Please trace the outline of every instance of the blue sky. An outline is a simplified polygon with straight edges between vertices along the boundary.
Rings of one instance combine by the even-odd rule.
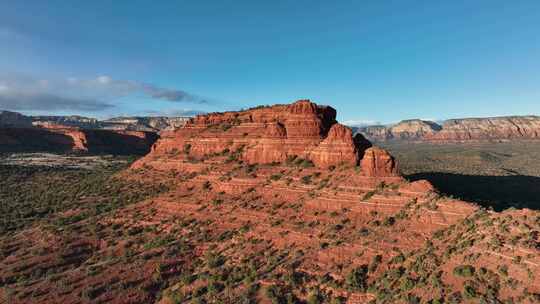
[[[540,114],[540,1],[509,1],[488,0],[466,1],[111,1],[0,1],[0,107],[32,114],[55,113],[106,117],[114,115],[176,114],[240,109],[261,104],[285,103],[304,98],[336,107],[340,121],[388,123],[410,118],[443,119],[457,117]]]

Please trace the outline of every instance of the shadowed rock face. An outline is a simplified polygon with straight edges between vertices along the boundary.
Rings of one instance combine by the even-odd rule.
[[[540,117],[536,116],[511,116],[509,117],[481,118],[453,119],[445,121],[442,126],[430,121],[416,120],[406,120],[392,126],[371,126],[359,128],[358,132],[364,135],[371,140],[377,141],[400,140],[417,141],[440,142],[451,142],[472,141],[495,140],[528,139],[540,139]]]
[[[214,113],[206,115],[199,115],[187,123],[185,127],[173,132],[165,132],[161,134],[161,139],[156,143],[147,159],[166,158],[175,160],[170,156],[180,151],[192,158],[200,159],[227,151],[235,151],[239,159],[251,164],[265,164],[282,162],[294,157],[310,160],[318,167],[323,168],[345,164],[354,166],[358,165],[365,152],[371,145],[361,134],[354,137],[351,129],[336,122],[336,110],[328,106],[320,106],[307,100],[300,100],[292,104],[258,108],[237,112]],[[375,161],[374,169],[368,172],[381,176],[398,176],[394,165],[380,165],[389,161],[394,164],[393,157],[379,149],[376,154],[369,154]],[[145,162],[144,158],[136,166],[142,166]],[[377,160],[378,156],[385,160]]]
[[[31,127],[32,125],[32,119],[28,117],[16,112],[4,111],[0,111],[0,127],[9,127],[13,128],[26,127]]]
[[[149,152],[152,145],[157,139],[157,134],[149,132],[123,131],[99,130],[91,130],[74,128],[70,128],[63,126],[51,126],[48,128],[0,128],[0,152],[74,152],[103,153],[119,155],[143,155]]]

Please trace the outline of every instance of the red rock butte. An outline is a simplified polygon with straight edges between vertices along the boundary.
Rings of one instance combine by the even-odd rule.
[[[282,163],[292,159],[301,159],[312,162],[317,168],[328,168],[344,165],[356,167],[360,166],[362,175],[369,177],[399,177],[396,161],[390,154],[381,148],[373,147],[360,133],[353,137],[352,129],[336,122],[336,110],[329,106],[318,105],[308,100],[300,100],[288,105],[278,105],[253,108],[248,110],[236,112],[213,113],[205,115],[199,115],[188,122],[184,127],[174,131],[162,133],[160,138],[152,148],[151,153],[134,164],[134,168],[145,166],[166,169],[185,169],[189,166],[178,168],[178,161],[203,160],[210,156],[230,152],[243,161],[249,164],[263,164]]]

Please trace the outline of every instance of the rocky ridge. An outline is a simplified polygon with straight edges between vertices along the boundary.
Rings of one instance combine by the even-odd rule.
[[[161,116],[151,117],[117,117],[105,120],[96,120],[98,119],[79,116],[34,116],[30,118],[34,126],[43,127],[58,125],[88,129],[122,130],[132,131],[156,132],[173,130],[183,126],[189,119],[189,117],[165,117]]]
[[[126,117],[116,117],[104,120],[100,120],[93,118],[75,115],[67,116],[27,116],[16,112],[6,111],[0,111],[0,127],[6,127],[25,128],[34,126],[47,128],[50,126],[54,127],[60,125],[69,127],[88,129],[122,130],[152,132],[171,131],[181,127],[191,118],[189,117],[142,116]]]
[[[427,142],[457,142],[511,140],[519,139],[532,140],[540,139],[540,117],[536,116],[508,116],[506,117],[480,118],[450,119],[445,121],[440,125],[434,122],[422,120],[406,120],[390,126],[371,126],[356,128],[356,131],[373,141],[393,141],[397,140]]]
[[[101,121],[100,122],[100,128],[107,129],[132,130],[133,131],[151,131],[155,132],[166,131],[171,131],[181,127],[191,118],[187,117],[169,117],[158,116],[154,117],[117,117]]]
[[[96,129],[101,127],[98,120],[94,118],[85,117],[76,115],[72,115],[70,116],[31,116],[32,124],[38,127],[44,127],[61,125],[67,127],[73,127],[89,129]]]

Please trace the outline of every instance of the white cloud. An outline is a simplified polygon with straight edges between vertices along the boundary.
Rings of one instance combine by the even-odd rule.
[[[364,119],[365,120],[362,119],[358,120],[347,120],[342,122],[342,124],[349,126],[360,127],[372,125],[376,125],[380,124],[380,122],[372,120]]]
[[[156,111],[153,110],[147,111],[142,115],[159,116],[175,117],[182,116],[180,117],[191,116],[195,116],[201,114],[205,114],[206,112],[205,111],[189,109],[164,109],[166,110]]]
[[[104,75],[105,76],[98,76],[96,80],[98,83],[107,85],[108,84],[112,82],[112,78],[108,76]]]
[[[5,93],[0,91],[0,108],[15,111],[46,111],[57,110],[80,111],[86,111],[93,112],[100,111],[114,107],[112,104],[92,99],[87,99],[68,97],[45,93],[32,93],[10,92]]]

